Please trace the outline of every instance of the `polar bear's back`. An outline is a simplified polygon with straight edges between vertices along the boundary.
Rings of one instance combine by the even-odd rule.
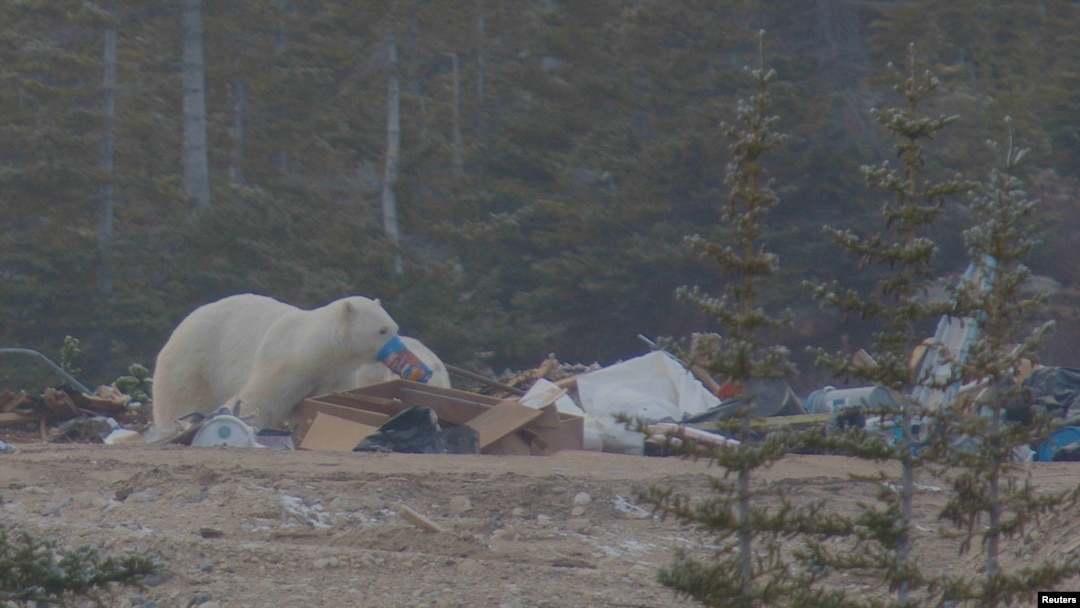
[[[300,309],[268,297],[252,294],[242,294],[225,298],[198,308],[182,321],[160,352],[156,362],[153,388],[154,424],[160,427],[169,426],[178,418],[197,411],[205,411],[223,403],[240,389],[251,371],[256,351],[268,328],[280,318]]]

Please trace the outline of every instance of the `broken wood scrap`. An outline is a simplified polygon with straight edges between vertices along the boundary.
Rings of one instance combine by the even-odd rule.
[[[446,530],[434,522],[404,504],[401,504],[398,511],[398,516],[426,532],[437,533],[444,533]]]
[[[493,388],[496,388],[518,396],[524,395],[525,391],[516,387],[487,377],[453,365],[446,365],[448,372],[470,379]]]
[[[48,411],[58,417],[65,419],[71,418],[80,415],[79,409],[70,395],[63,391],[52,388],[46,388],[42,396],[44,404]]]
[[[93,394],[80,394],[77,399],[79,406],[88,409],[101,413],[115,414],[126,410],[132,397],[123,393],[114,385],[102,385],[97,388]]]
[[[0,427],[4,427],[31,422],[37,421],[41,416],[37,414],[29,414],[17,412],[0,412]]]
[[[17,408],[32,405],[32,400],[27,393],[22,391],[15,393],[5,388],[0,394],[0,413],[7,413]]]

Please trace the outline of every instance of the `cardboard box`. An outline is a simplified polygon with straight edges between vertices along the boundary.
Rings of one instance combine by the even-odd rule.
[[[356,424],[377,427],[394,415],[412,407],[428,407],[435,411],[443,427],[467,424],[479,432],[481,453],[502,455],[525,454],[541,455],[564,449],[583,449],[583,417],[558,412],[554,404],[549,403],[539,408],[524,406],[515,399],[502,399],[455,389],[441,388],[404,380],[393,380],[375,385],[306,399],[301,409],[302,417],[312,422],[300,445],[312,449],[321,449],[323,429],[315,429],[314,422],[321,416],[330,416]],[[316,430],[316,438],[307,439]]]
[[[305,434],[299,446],[300,449],[336,451],[352,451],[361,440],[377,431],[377,427],[371,426],[319,412],[317,412],[312,423]]]

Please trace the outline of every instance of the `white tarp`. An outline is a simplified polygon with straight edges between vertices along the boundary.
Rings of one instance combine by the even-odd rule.
[[[719,404],[720,400],[709,392],[695,377],[670,355],[660,351],[655,351],[578,377],[577,384],[579,398],[583,409],[589,414],[603,418],[609,418],[621,412],[632,418],[640,417],[653,421],[658,421],[669,417],[677,422],[686,416],[701,413]]]

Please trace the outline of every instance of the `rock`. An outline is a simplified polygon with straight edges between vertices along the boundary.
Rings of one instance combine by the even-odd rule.
[[[525,518],[527,515],[525,508],[517,507],[512,510],[512,516],[519,518]]]
[[[197,569],[201,572],[208,573],[214,571],[214,565],[212,561],[206,560],[200,560],[197,565]]]
[[[199,535],[203,538],[209,539],[220,538],[224,536],[224,532],[218,529],[210,527],[203,527],[199,529]]]
[[[157,495],[150,491],[143,491],[130,494],[127,500],[137,503],[149,503],[157,500]]]
[[[470,511],[472,507],[471,501],[467,497],[458,495],[452,498],[449,503],[450,511],[456,514],[461,514]]]
[[[585,492],[579,492],[574,496],[573,500],[573,504],[579,506],[591,503],[592,499],[591,495]]]
[[[347,510],[347,501],[340,497],[334,497],[328,504],[328,508],[336,510]]]
[[[536,518],[537,522],[543,525],[549,525],[553,522],[553,518],[545,514],[539,514]]]
[[[584,515],[586,511],[584,507],[580,506],[574,506],[571,511],[571,515],[574,517],[579,517]]]

